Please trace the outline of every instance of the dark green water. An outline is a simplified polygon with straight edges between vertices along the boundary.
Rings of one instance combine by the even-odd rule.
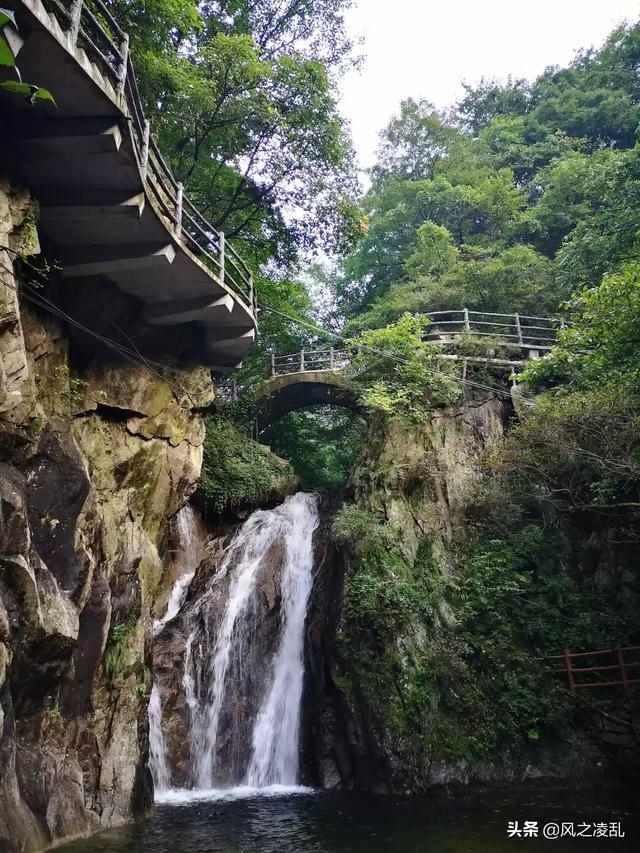
[[[519,791],[467,794],[455,798],[436,796],[403,798],[342,793],[319,793],[206,800],[158,806],[156,816],[142,825],[111,832],[61,848],[66,853],[224,853],[423,853],[505,853],[520,850],[605,851],[613,853],[640,851],[640,816],[638,793],[633,789],[583,792]],[[550,841],[541,837],[545,823],[557,825],[572,823],[577,833],[579,824],[608,824],[606,837],[561,837]],[[508,821],[518,821],[522,829],[525,821],[537,821],[539,837],[507,837]],[[620,823],[624,838],[609,837],[609,823]]]

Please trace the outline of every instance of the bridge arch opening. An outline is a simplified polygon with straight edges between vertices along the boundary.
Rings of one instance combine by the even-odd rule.
[[[338,407],[355,412],[361,412],[354,389],[344,375],[334,371],[312,371],[304,373],[298,373],[274,376],[260,387],[256,393],[256,422],[259,435],[285,417],[293,412],[318,407]]]
[[[267,427],[259,437],[260,441],[269,446],[272,451],[291,464],[303,489],[334,489],[342,487],[348,480],[359,455],[363,440],[367,431],[367,423],[364,417],[345,406],[328,404],[311,406],[291,411]]]

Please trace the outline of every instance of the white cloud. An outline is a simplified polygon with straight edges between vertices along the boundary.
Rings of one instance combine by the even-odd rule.
[[[355,144],[363,167],[372,165],[380,131],[397,109],[401,99],[409,96],[429,98],[439,109],[452,105],[462,94],[461,81],[477,82],[482,76],[504,78],[508,76],[533,78],[548,65],[568,63],[576,49],[601,44],[608,32],[623,20],[635,21],[640,11],[638,0],[476,0],[358,0],[357,7],[348,14],[351,34],[364,36],[365,63],[361,71],[349,73],[342,82],[342,112],[351,122]]]

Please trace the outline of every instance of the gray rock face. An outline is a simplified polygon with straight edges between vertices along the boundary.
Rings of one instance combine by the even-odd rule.
[[[202,461],[203,422],[193,407],[207,405],[213,393],[206,370],[188,371],[171,385],[140,366],[75,359],[86,366],[80,376],[72,371],[73,349],[63,328],[19,301],[13,267],[15,252],[37,250],[29,196],[0,184],[0,851],[39,851],[62,841],[122,824],[148,812],[152,806],[151,778],[147,768],[148,740],[147,719],[152,611],[172,580],[165,577],[162,553],[167,522],[195,487]]]
[[[190,586],[188,599],[179,615],[153,639],[153,667],[155,682],[159,688],[163,713],[163,730],[173,786],[189,785],[190,743],[187,735],[190,730],[190,710],[187,705],[183,683],[187,642],[191,635],[191,666],[194,673],[203,672],[212,656],[229,595],[229,587],[233,574],[233,564],[223,578],[216,580],[224,545],[229,539],[217,539],[209,543],[202,561]],[[244,776],[251,754],[253,724],[266,688],[269,671],[267,662],[273,659],[278,645],[281,623],[281,579],[284,562],[284,543],[277,541],[263,559],[258,570],[255,595],[244,619],[251,624],[251,643],[242,649],[242,657],[232,657],[226,681],[225,701],[219,729],[225,735],[218,740],[219,785],[234,784]]]
[[[318,567],[308,626],[308,680],[305,701],[305,751],[303,757],[308,782],[333,788],[337,786],[376,791],[406,791],[444,783],[450,777],[462,782],[468,778],[468,771],[461,772],[459,767],[435,768],[433,774],[428,766],[416,767],[390,734],[388,722],[374,713],[369,696],[348,694],[339,689],[342,660],[338,659],[336,638],[340,633],[345,579],[352,569],[350,550],[334,540],[330,521],[335,507],[326,506],[316,562]],[[434,412],[429,423],[421,428],[409,428],[393,423],[382,441],[376,443],[352,477],[357,504],[384,519],[397,535],[402,556],[410,566],[414,563],[420,542],[428,538],[444,571],[449,569],[448,543],[454,529],[462,523],[462,512],[467,489],[479,476],[478,454],[502,438],[510,409],[501,399],[493,398]],[[417,655],[424,654],[427,641],[411,628],[397,640]],[[452,617],[444,600],[433,619],[445,625]]]

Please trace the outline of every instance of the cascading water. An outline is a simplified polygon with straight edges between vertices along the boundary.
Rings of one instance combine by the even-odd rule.
[[[293,523],[287,549],[281,584],[282,610],[282,623],[280,644],[273,665],[273,680],[256,719],[252,741],[253,751],[247,775],[247,785],[257,787],[263,787],[274,784],[294,785],[297,781],[300,710],[304,670],[304,629],[308,602],[313,580],[312,534],[317,524],[316,505],[301,501],[290,505]]]
[[[178,548],[174,557],[174,568],[181,573],[173,585],[163,617],[153,622],[153,633],[155,637],[167,624],[178,615],[187,597],[189,586],[195,574],[196,569],[202,557],[206,536],[202,522],[193,507],[187,503],[176,515],[176,529]],[[162,703],[159,688],[154,684],[151,694],[148,708],[149,730],[149,764],[156,791],[164,791],[170,787],[171,777],[162,730]]]
[[[183,686],[190,711],[191,746],[190,755],[192,785],[207,790],[221,784],[245,784],[256,787],[297,783],[300,708],[304,669],[304,627],[313,571],[312,535],[318,523],[317,499],[312,495],[300,493],[286,499],[283,505],[273,510],[255,512],[234,537],[211,586],[189,614],[189,631],[185,654]],[[278,633],[264,626],[270,619]],[[269,619],[260,619],[267,611]]]
[[[162,710],[160,694],[158,688],[154,685],[151,693],[148,710],[149,722],[149,763],[155,790],[160,791],[167,790],[170,786],[170,773],[167,761],[165,744],[161,726],[162,716]]]
[[[161,619],[154,621],[153,628],[154,635],[158,634],[164,627],[169,622],[178,614],[183,605],[188,593],[189,586],[195,574],[195,570],[187,573],[176,580],[174,584],[168,600],[166,612]]]

